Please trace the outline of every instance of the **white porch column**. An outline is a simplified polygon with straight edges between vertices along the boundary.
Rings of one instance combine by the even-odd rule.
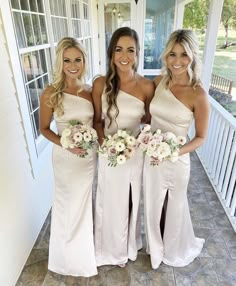
[[[222,9],[224,0],[211,0],[210,5],[209,11],[207,28],[205,42],[205,46],[203,54],[203,62],[202,79],[205,89],[208,90],[210,85],[212,69],[213,66],[215,50],[216,46],[217,36],[219,28]]]
[[[185,5],[193,1],[194,0],[177,0],[176,3],[175,14],[174,29],[181,29],[183,26],[184,13]]]

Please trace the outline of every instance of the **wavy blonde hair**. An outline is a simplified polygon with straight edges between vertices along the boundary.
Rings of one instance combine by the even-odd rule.
[[[136,61],[133,67],[134,72],[136,72],[138,67],[139,55],[140,47],[138,35],[136,31],[128,27],[121,27],[114,32],[111,38],[107,52],[108,60],[108,69],[106,74],[105,79],[106,86],[105,91],[107,98],[108,107],[107,111],[107,115],[110,121],[110,122],[108,126],[109,128],[112,122],[112,121],[116,119],[119,113],[119,110],[117,104],[117,97],[120,87],[120,79],[117,73],[115,64],[114,63],[114,55],[118,40],[122,37],[128,36],[134,39],[136,46]],[[111,110],[113,106],[116,110],[114,118],[112,118],[111,114]]]
[[[49,102],[50,108],[51,106],[58,116],[62,116],[64,113],[63,103],[63,99],[64,97],[63,92],[66,87],[66,80],[65,82],[66,77],[64,72],[63,69],[63,59],[64,51],[70,48],[76,48],[82,54],[84,66],[81,74],[79,78],[78,78],[81,82],[81,87],[80,92],[83,88],[84,78],[86,74],[87,58],[86,53],[84,49],[80,43],[74,38],[70,37],[63,37],[58,43],[56,50],[56,58],[54,68],[54,72],[53,81],[51,84],[54,90],[50,97]]]
[[[163,77],[163,81],[167,89],[171,86],[172,82],[172,75],[171,71],[167,68],[167,59],[175,44],[180,44],[185,50],[190,60],[187,71],[188,72],[189,80],[190,85],[194,88],[197,86],[202,84],[200,77],[201,67],[201,62],[198,55],[199,49],[198,40],[196,34],[192,30],[186,29],[180,29],[175,31],[171,34],[167,43],[164,51],[161,57],[163,64],[162,71]]]

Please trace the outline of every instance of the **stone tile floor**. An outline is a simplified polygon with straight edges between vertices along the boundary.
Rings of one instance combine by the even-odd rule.
[[[120,268],[116,266],[107,266],[99,267],[98,275],[90,278],[86,278],[66,276],[59,275],[47,270],[48,246],[50,227],[50,215],[46,220],[33,249],[19,278],[16,286],[118,286],[175,286],[215,286],[219,285],[226,286],[236,286],[236,234],[228,220],[220,203],[196,154],[191,155],[192,166],[188,194],[190,210],[196,236],[205,238],[206,242],[201,255],[189,265],[181,268],[176,268],[161,264],[157,270],[152,270],[149,257],[145,252],[145,248],[140,251],[136,262],[129,262],[125,268]],[[143,232],[143,240],[145,246],[145,235]]]

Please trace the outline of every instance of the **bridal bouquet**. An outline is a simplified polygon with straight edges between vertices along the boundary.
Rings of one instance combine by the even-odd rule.
[[[96,146],[97,142],[97,134],[95,130],[86,124],[80,122],[76,120],[71,120],[68,125],[62,132],[61,138],[60,140],[61,144],[64,149],[69,148],[80,148],[85,150],[86,151],[83,155],[78,155],[83,158],[87,155],[88,155],[88,149],[92,149]]]
[[[109,162],[108,165],[114,167],[118,165],[124,164],[127,160],[133,156],[137,147],[136,140],[133,136],[131,136],[124,130],[118,130],[118,132],[113,135],[109,135],[105,137],[102,145],[99,149],[99,152],[107,158]]]
[[[144,125],[142,128],[137,140],[138,142],[138,146],[147,156],[151,157],[150,165],[154,166],[157,165],[164,160],[169,160],[173,162],[178,161],[179,148],[186,143],[186,138],[182,136],[176,136],[173,132],[168,132],[162,133],[160,129],[158,129],[152,133],[150,125]]]

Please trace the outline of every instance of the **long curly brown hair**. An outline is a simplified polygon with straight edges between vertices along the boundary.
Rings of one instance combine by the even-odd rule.
[[[112,121],[116,119],[119,113],[119,110],[117,104],[117,97],[120,87],[120,79],[118,73],[117,75],[116,67],[114,63],[114,54],[117,44],[118,40],[122,37],[127,36],[132,38],[135,40],[136,48],[136,59],[137,59],[133,67],[134,72],[136,72],[138,67],[138,63],[139,57],[140,47],[138,35],[136,31],[128,27],[121,27],[114,32],[111,38],[107,52],[108,59],[108,63],[107,72],[105,78],[106,87],[105,88],[105,93],[107,97],[108,108],[107,111],[107,115],[110,121],[109,126],[108,125],[109,128],[112,122]],[[111,114],[111,110],[113,106],[116,110],[114,118],[112,118]]]

